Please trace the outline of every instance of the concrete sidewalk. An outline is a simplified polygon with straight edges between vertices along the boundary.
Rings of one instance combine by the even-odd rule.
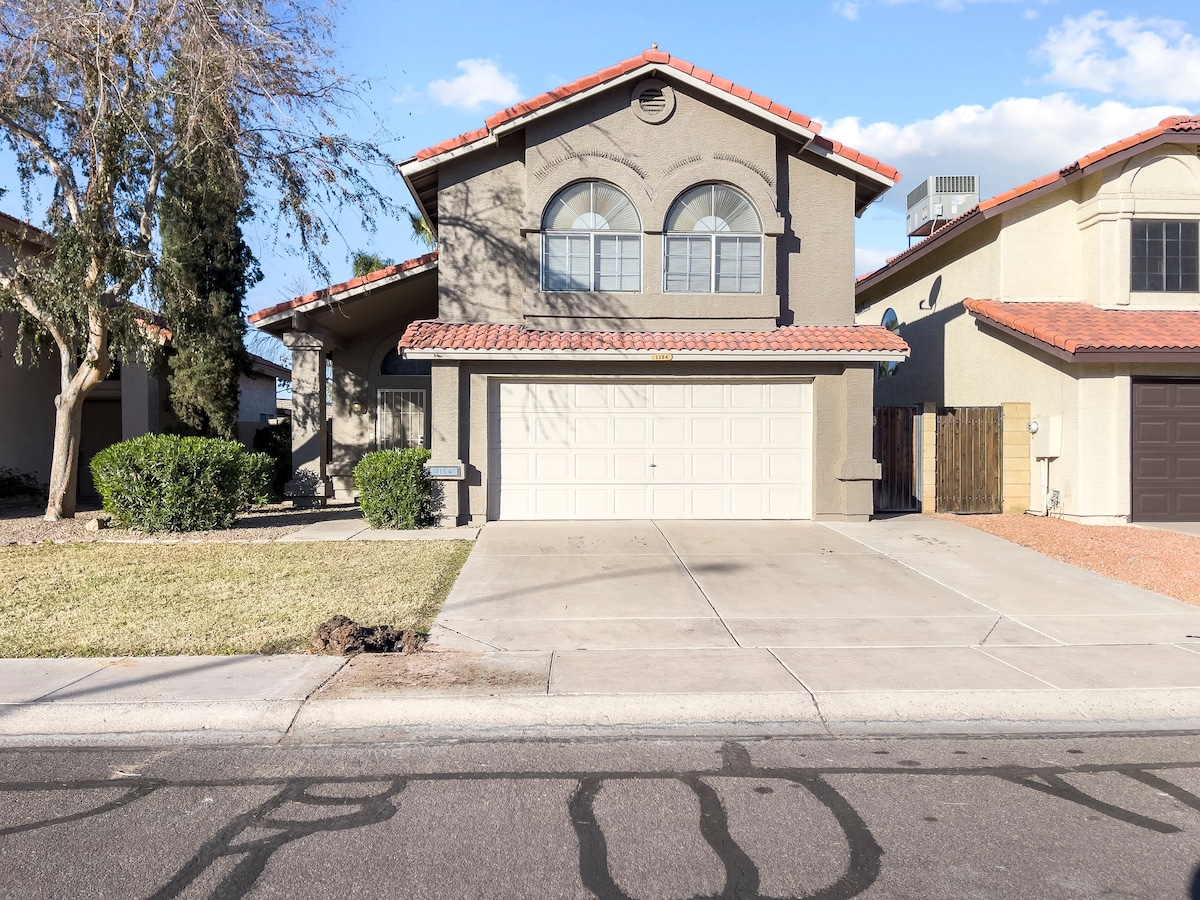
[[[129,743],[534,736],[612,733],[841,734],[1200,730],[1200,638],[1200,609],[1060,563],[983,533],[941,520],[907,517],[859,525],[772,523],[583,523],[489,525],[483,533],[435,628],[434,650],[409,657],[251,657],[0,660],[0,744]]]

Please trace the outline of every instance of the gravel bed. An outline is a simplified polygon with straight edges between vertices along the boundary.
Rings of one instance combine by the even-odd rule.
[[[1200,605],[1200,538],[1189,534],[1127,526],[1084,525],[1056,518],[1024,515],[943,515],[938,517],[987,532],[1057,559],[1139,587],[1171,596],[1193,605]]]
[[[159,542],[163,543],[270,542],[317,522],[339,519],[361,519],[359,508],[353,504],[335,504],[323,508],[297,509],[281,503],[256,508],[239,515],[231,529],[182,533],[165,532],[150,534],[125,529],[105,528],[95,531],[85,530],[86,523],[104,514],[95,507],[78,509],[76,518],[49,523],[43,519],[44,505],[0,508],[0,546],[27,545],[43,543],[102,542]]]

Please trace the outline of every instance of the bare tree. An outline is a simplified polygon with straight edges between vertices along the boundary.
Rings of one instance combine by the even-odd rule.
[[[113,358],[149,352],[156,338],[147,313],[131,303],[146,291],[162,261],[156,225],[164,175],[201,150],[235,154],[248,184],[233,186],[279,226],[320,279],[329,277],[318,255],[329,237],[323,219],[331,208],[349,205],[358,209],[365,225],[392,205],[371,181],[371,168],[391,169],[379,146],[339,134],[335,117],[357,104],[357,86],[335,72],[330,59],[331,22],[326,8],[305,0],[6,0],[0,6],[0,130],[16,154],[25,196],[47,179],[54,185],[45,217],[53,242],[47,253],[21,255],[14,267],[0,274],[0,310],[15,310],[23,342],[51,341],[57,347],[61,366],[47,520],[73,516],[81,414],[85,397],[110,371]],[[226,111],[224,121],[213,122],[212,108]]]

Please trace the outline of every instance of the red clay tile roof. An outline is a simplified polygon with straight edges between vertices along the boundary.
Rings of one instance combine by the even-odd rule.
[[[1097,351],[1200,351],[1200,311],[1120,310],[1103,309],[1083,303],[1045,302],[999,302],[990,300],[968,299],[962,303],[973,315],[1070,353]]]
[[[947,223],[922,240],[887,260],[885,265],[856,279],[856,284],[861,283],[881,273],[934,241],[942,238],[968,219],[1019,199],[1041,189],[1061,183],[1069,177],[1109,159],[1117,154],[1158,138],[1164,134],[1200,132],[1200,116],[1176,116],[1164,119],[1156,126],[1106,146],[1085,156],[1062,168],[983,201]]]
[[[499,126],[616,78],[649,64],[666,66],[759,107],[767,113],[816,133],[821,129],[820,124],[780,104],[660,50],[651,49],[591,75],[539,95],[488,117],[483,128],[464,133],[418,152],[415,160],[423,161],[484,139]],[[817,137],[816,142],[822,149],[848,161],[856,163],[897,183],[901,177],[897,170],[840,143]]]
[[[761,332],[561,332],[528,330],[522,325],[502,324],[453,324],[421,320],[411,323],[399,343],[399,348],[428,350],[623,351],[672,352],[693,351],[884,352],[908,352],[908,346],[902,338],[881,326],[788,326]]]
[[[318,300],[332,297],[336,295],[437,261],[438,254],[436,250],[428,254],[377,270],[362,276],[309,293],[285,302],[262,309],[248,316],[247,321],[252,324],[279,313],[292,310]]]

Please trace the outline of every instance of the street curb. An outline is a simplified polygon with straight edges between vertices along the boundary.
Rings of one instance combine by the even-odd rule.
[[[0,746],[293,743],[428,740],[767,734],[781,736],[989,735],[1051,733],[1115,733],[1200,730],[1200,691],[1194,689],[1160,690],[1022,691],[821,692],[814,699],[802,693],[587,695],[385,696],[301,700],[110,703],[44,702],[0,705]]]

